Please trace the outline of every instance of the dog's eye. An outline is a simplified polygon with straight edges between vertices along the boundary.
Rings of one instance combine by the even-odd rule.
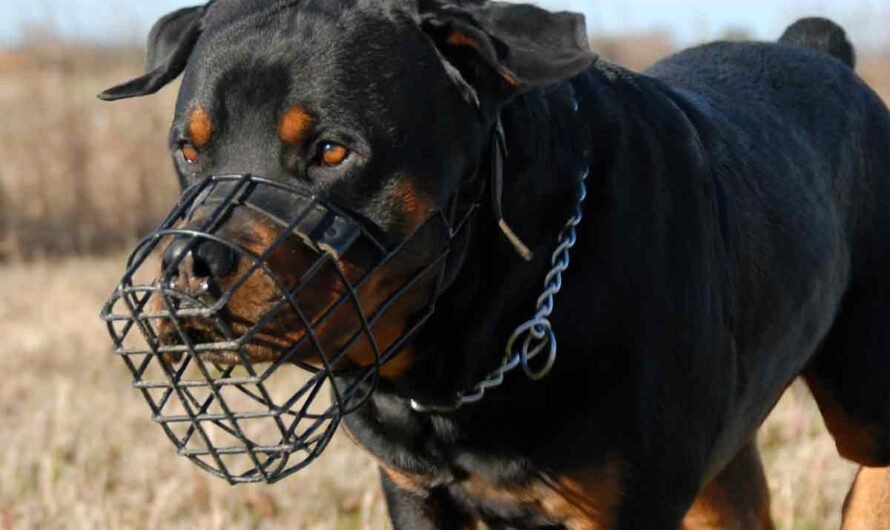
[[[196,148],[192,144],[186,143],[181,146],[179,150],[181,155],[186,162],[190,165],[197,163],[199,159],[199,154]]]
[[[320,163],[327,167],[336,167],[343,163],[351,152],[344,146],[334,142],[324,142],[319,145],[318,158]]]

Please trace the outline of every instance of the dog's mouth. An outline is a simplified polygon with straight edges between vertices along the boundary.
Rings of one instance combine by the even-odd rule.
[[[304,468],[322,452],[341,418],[366,403],[380,378],[401,370],[412,340],[431,313],[445,282],[451,239],[460,233],[474,205],[458,225],[443,212],[437,210],[418,230],[394,243],[382,241],[358,219],[333,206],[282,183],[249,175],[211,176],[188,189],[163,224],[137,247],[128,261],[127,272],[102,311],[116,350],[133,375],[133,383],[149,404],[154,421],[160,424],[180,453],[208,471],[233,483],[275,482]],[[239,239],[230,235],[253,227],[252,237]]]
[[[179,328],[166,322],[159,324],[158,345],[161,360],[173,366],[181,364],[186,356],[190,355],[219,368],[250,365],[259,366],[274,362],[279,359],[286,358],[286,362],[305,368],[316,370],[323,367],[324,363],[318,359],[310,341],[300,340],[293,344],[287,336],[262,333],[256,334],[246,341],[226,336],[218,331],[202,327],[198,324],[186,322]]]
[[[237,349],[225,349],[226,338],[206,330],[192,328],[188,327],[180,332],[176,330],[164,329],[158,338],[160,348],[163,352],[160,358],[164,362],[174,366],[181,363],[188,348],[199,349],[195,346],[217,345],[224,349],[201,351],[197,351],[196,356],[206,363],[210,363],[218,367],[231,367],[245,362],[242,352]],[[249,357],[258,358],[267,354],[265,346],[248,344],[243,347]]]
[[[348,375],[384,362],[383,355],[398,337],[391,329],[403,330],[416,309],[418,296],[405,296],[383,307],[381,301],[387,299],[393,292],[368,281],[348,294],[341,284],[319,274],[319,286],[309,286],[298,296],[268,296],[276,290],[269,285],[285,283],[260,274],[240,288],[215,297],[180,292],[167,278],[155,281],[155,285],[168,285],[153,294],[150,303],[152,314],[159,317],[152,326],[161,360],[175,366],[189,356],[220,367],[244,366],[257,367],[271,363],[292,364],[310,371],[328,370],[332,375]]]

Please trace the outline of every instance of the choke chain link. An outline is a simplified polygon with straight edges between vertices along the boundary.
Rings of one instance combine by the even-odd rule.
[[[549,318],[555,308],[555,296],[562,289],[562,273],[566,271],[570,264],[570,252],[577,242],[577,227],[583,219],[583,205],[587,197],[586,179],[589,175],[589,167],[581,175],[579,181],[579,195],[575,211],[562,230],[558,239],[559,243],[552,255],[551,268],[545,277],[544,290],[537,300],[537,310],[534,316],[516,328],[507,342],[506,353],[501,365],[469,390],[458,393],[454,401],[445,405],[430,405],[411,400],[411,407],[414,411],[424,413],[444,413],[456,411],[466,404],[475,403],[483,399],[487,390],[502,385],[506,374],[521,366],[527,377],[535,381],[542,379],[551,372],[557,357],[557,340]],[[532,367],[530,362],[544,354],[543,362],[539,368]]]

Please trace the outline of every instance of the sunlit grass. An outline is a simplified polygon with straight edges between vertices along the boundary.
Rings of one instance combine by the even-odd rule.
[[[323,457],[303,472],[275,486],[230,487],[176,456],[172,446],[150,419],[144,402],[129,385],[129,376],[123,365],[110,354],[108,338],[96,314],[120,271],[123,256],[100,259],[73,259],[52,263],[0,266],[0,365],[5,369],[0,395],[0,529],[69,530],[134,529],[264,529],[351,530],[388,528],[373,462],[339,434]],[[796,385],[782,401],[762,431],[761,440],[773,494],[773,511],[777,523],[783,530],[828,530],[837,528],[840,507],[854,468],[839,459],[804,388]],[[4,526],[3,520],[14,520],[14,526]]]

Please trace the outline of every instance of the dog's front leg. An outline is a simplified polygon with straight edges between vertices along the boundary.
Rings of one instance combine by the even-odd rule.
[[[397,482],[390,473],[381,468],[381,477],[383,489],[390,517],[394,530],[468,530],[477,528],[475,519],[457,506],[447,492],[439,488],[429,489],[418,489],[405,487]]]

